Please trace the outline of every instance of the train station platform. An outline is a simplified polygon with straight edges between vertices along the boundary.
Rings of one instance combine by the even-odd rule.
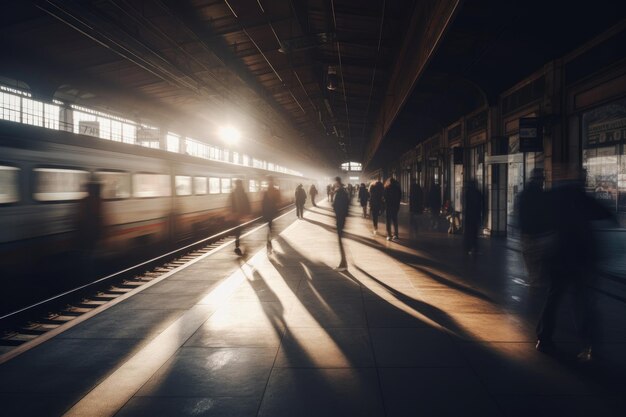
[[[316,208],[307,209],[303,220],[288,219],[291,224],[274,238],[272,255],[266,254],[262,229],[243,238],[249,255],[238,259],[230,246],[169,273],[164,278],[0,366],[1,415],[14,416],[308,416],[623,416],[626,411],[626,332],[624,303],[599,294],[599,340],[594,361],[580,365],[574,360],[578,347],[565,305],[556,339],[560,354],[549,356],[535,351],[534,326],[546,289],[527,284],[520,254],[495,239],[483,240],[477,257],[462,254],[460,237],[420,229],[412,240],[403,226],[397,243],[371,233],[370,220],[360,218],[360,208],[353,205],[343,241],[349,270],[335,271],[340,259],[333,212],[325,201]]]

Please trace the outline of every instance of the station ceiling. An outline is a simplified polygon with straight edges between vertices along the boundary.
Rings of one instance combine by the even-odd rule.
[[[263,137],[259,141],[331,167],[349,159],[378,165],[431,132],[478,106],[546,62],[624,18],[622,14],[609,12],[610,2],[602,0],[582,10],[566,2],[461,0],[39,0],[4,2],[0,23],[0,74],[25,81],[37,96],[70,98],[80,104],[117,109],[140,118],[153,118],[180,129],[198,130],[231,118]]]

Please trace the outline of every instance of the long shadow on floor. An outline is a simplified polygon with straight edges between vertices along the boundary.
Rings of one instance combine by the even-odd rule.
[[[453,281],[426,269],[415,265],[418,264],[443,271],[450,274],[459,275],[459,271],[451,268],[447,265],[427,258],[401,252],[381,244],[375,240],[344,231],[344,238],[348,239],[381,251],[397,260],[421,273],[425,273],[434,280],[451,288],[472,296],[477,297],[483,300],[493,302],[489,296],[478,290],[461,283]],[[336,229],[330,225],[308,218],[303,219],[310,223],[323,228],[331,232],[336,233]]]

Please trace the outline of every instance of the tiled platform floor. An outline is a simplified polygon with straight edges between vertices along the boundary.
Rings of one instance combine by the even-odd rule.
[[[626,416],[626,360],[626,306],[608,298],[600,298],[600,339],[597,362],[583,367],[573,361],[577,346],[566,308],[557,340],[563,353],[551,358],[535,351],[533,329],[543,292],[526,284],[519,254],[494,240],[483,240],[480,255],[475,259],[462,255],[458,237],[420,231],[415,239],[392,243],[371,234],[369,220],[361,219],[355,206],[343,241],[350,269],[346,272],[333,271],[340,259],[332,212],[325,202],[279,234],[272,257],[261,251],[241,265],[228,253],[202,261],[0,367],[0,395],[4,415],[137,416],[494,416]]]

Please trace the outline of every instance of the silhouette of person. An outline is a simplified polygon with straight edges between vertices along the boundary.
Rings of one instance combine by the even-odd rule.
[[[342,238],[346,220],[349,210],[350,198],[348,192],[342,183],[340,177],[336,177],[335,189],[335,195],[333,203],[333,208],[336,218],[336,223],[341,259],[340,263],[336,270],[341,271],[347,270],[347,262],[343,245]]]
[[[410,223],[411,232],[413,236],[416,236],[418,228],[418,215],[422,212],[423,206],[423,194],[422,190],[420,186],[417,182],[413,182],[410,186],[409,199]]]
[[[315,200],[318,193],[318,191],[315,185],[313,183],[310,187],[309,191],[309,195],[311,199],[311,202],[314,207],[318,207],[316,206],[316,202]]]
[[[267,222],[268,229],[266,246],[268,254],[271,254],[273,250],[271,241],[273,237],[272,233],[273,221],[278,212],[278,207],[280,203],[280,194],[274,183],[273,177],[268,177],[268,189],[264,192],[262,200],[262,215],[265,222]]]
[[[386,218],[387,240],[398,240],[398,212],[399,212],[402,194],[399,182],[395,178],[391,177],[386,181],[384,188],[384,198],[386,210]],[[392,234],[392,223],[394,229]]]
[[[544,268],[543,263],[545,255],[544,250],[549,243],[553,235],[549,233],[550,227],[548,223],[549,217],[548,213],[549,207],[548,196],[543,190],[543,170],[536,168],[532,170],[530,181],[519,195],[518,200],[518,210],[519,224],[521,235],[521,244],[522,252],[530,283],[538,283],[544,275]]]
[[[463,237],[464,249],[466,253],[477,255],[478,234],[482,222],[482,213],[483,199],[482,194],[478,189],[476,182],[477,181],[471,180],[466,185],[464,192],[464,205],[465,215],[463,221]]]
[[[243,181],[237,178],[234,182],[234,188],[231,194],[230,199],[232,215],[237,223],[241,223],[250,213],[250,204],[246,193],[243,186]],[[234,252],[241,257],[242,253],[240,247],[240,238],[242,230],[241,226],[235,229],[235,248]]]
[[[428,195],[428,199],[429,207],[431,214],[431,229],[437,229],[439,225],[439,219],[441,207],[441,190],[440,186],[433,181],[430,187]]]
[[[95,181],[91,181],[86,184],[87,196],[80,201],[78,205],[77,222],[76,226],[77,230],[77,247],[80,254],[82,271],[88,278],[94,274],[94,254],[98,244],[103,235],[104,227],[103,209],[101,195],[101,184]]]
[[[583,346],[577,358],[582,361],[592,360],[592,336],[593,312],[588,291],[588,285],[593,276],[593,270],[597,261],[596,245],[592,230],[592,221],[609,219],[613,216],[604,206],[585,193],[582,173],[575,168],[555,166],[554,172],[560,174],[561,180],[555,182],[549,193],[549,221],[555,234],[555,245],[553,251],[547,262],[547,271],[549,278],[549,288],[545,303],[536,329],[537,337],[536,349],[542,352],[549,353],[555,350],[552,338],[556,324],[556,315],[560,302],[568,289],[572,289],[574,314],[578,336]]]
[[[371,184],[369,189],[370,199],[370,213],[372,217],[373,227],[373,234],[376,235],[378,227],[378,220],[382,209],[383,203],[383,198],[384,188],[382,182],[377,180]]]
[[[303,218],[304,206],[307,196],[302,184],[300,184],[296,187],[295,194],[295,199],[296,211],[297,217],[301,219]]]
[[[365,218],[367,217],[367,206],[369,198],[369,193],[365,184],[361,183],[359,187],[358,196],[359,202],[362,208],[362,217]]]

